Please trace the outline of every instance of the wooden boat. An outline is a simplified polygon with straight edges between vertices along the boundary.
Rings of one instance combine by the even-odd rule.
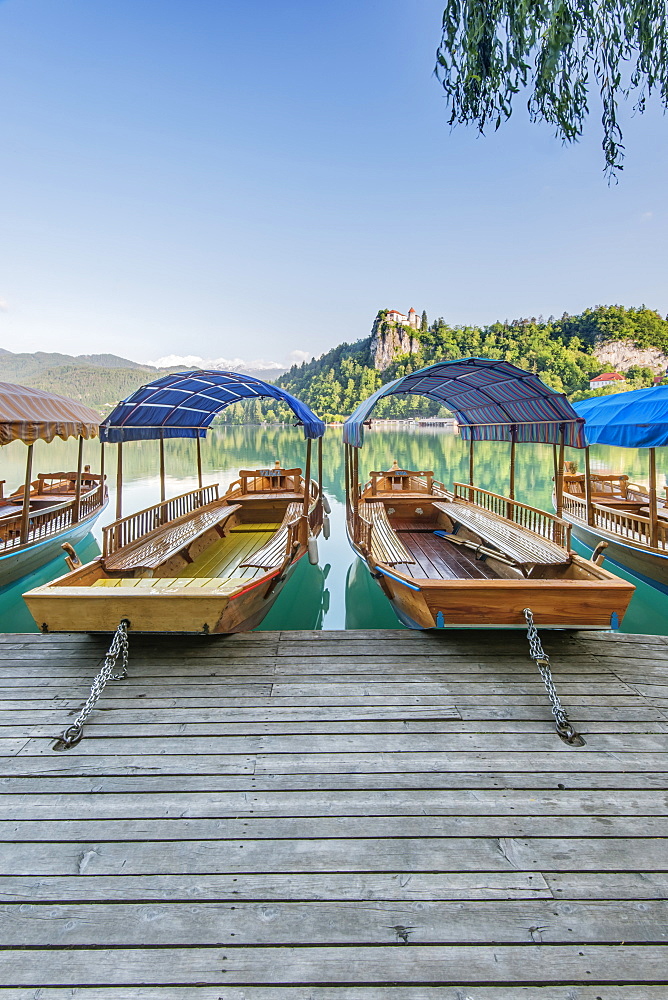
[[[39,390],[7,383],[0,383],[0,441],[2,446],[19,439],[27,445],[25,482],[9,495],[5,495],[5,481],[0,481],[0,586],[5,586],[33,571],[59,554],[63,543],[74,545],[86,535],[105,506],[108,498],[103,468],[99,474],[82,467],[83,440],[98,435],[99,416],[91,409],[75,401]],[[79,438],[78,464],[76,471],[39,473],[33,480],[33,445],[36,440],[52,441],[57,436],[66,439],[72,435]]]
[[[517,501],[514,496],[515,447],[518,441],[559,441],[582,447],[581,424],[565,398],[542,384],[537,377],[505,362],[473,358],[430,366],[385,386],[361,405],[345,424],[347,521],[349,540],[385,593],[402,623],[414,628],[503,626],[526,627],[524,609],[531,609],[535,623],[541,627],[605,629],[619,626],[635,587],[613,575],[596,562],[581,558],[570,549],[570,525],[562,518]],[[394,468],[372,473],[366,483],[360,482],[358,454],[363,440],[363,427],[379,398],[398,393],[420,394],[438,400],[454,412],[463,438],[470,441],[469,483],[454,483],[451,489],[435,479],[433,471]],[[509,496],[504,496],[474,486],[474,440],[509,440],[511,447]]]
[[[103,529],[103,553],[98,559],[24,595],[32,616],[44,631],[112,631],[126,618],[133,632],[181,632],[222,633],[250,630],[262,621],[296,565],[307,552],[317,562],[315,540],[323,525],[322,468],[321,442],[325,427],[303,403],[274,386],[230,372],[189,372],[159,380],[130,397],[103,423],[102,432],[108,441],[116,438],[122,463],[122,441],[161,432],[161,503],[117,520]],[[307,436],[305,477],[300,468],[283,469],[277,461],[272,468],[239,471],[239,477],[220,497],[218,485],[204,486],[201,482],[201,454],[198,441],[199,488],[169,500],[164,499],[164,436],[194,436],[188,433],[168,434],[172,430],[193,431],[193,414],[205,398],[218,404],[202,412],[204,433],[214,414],[237,399],[270,395],[289,404],[303,424]],[[151,400],[177,397],[179,406],[166,417],[158,404],[154,410],[155,425],[146,423],[146,389]],[[318,440],[318,484],[310,479],[312,437]],[[185,428],[177,422],[184,411],[188,414]]]
[[[657,485],[656,448],[668,445],[668,385],[594,398],[575,405],[574,409],[586,419],[585,431],[588,442],[648,449],[648,488],[632,483],[626,474],[590,470],[589,446],[585,450],[585,472],[580,474],[562,470],[563,488],[561,499],[556,490],[554,502],[558,511],[572,526],[574,535],[592,549],[605,546],[605,557],[663,592],[668,594],[668,486]]]

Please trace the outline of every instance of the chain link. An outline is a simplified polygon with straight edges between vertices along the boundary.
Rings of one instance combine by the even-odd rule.
[[[585,742],[572,726],[558,696],[552,677],[549,658],[543,648],[533,617],[531,609],[525,608],[523,612],[528,626],[527,635],[529,644],[530,656],[535,661],[547,691],[552,707],[552,713],[555,719],[557,733],[565,742],[575,746],[584,746]]]
[[[101,669],[92,684],[89,696],[73,724],[64,730],[54,743],[52,749],[58,751],[70,749],[78,744],[83,736],[83,726],[92,712],[108,681],[124,679],[128,674],[129,649],[128,628],[130,622],[126,619],[122,619],[115,633]],[[113,673],[120,655],[122,668],[119,673]]]

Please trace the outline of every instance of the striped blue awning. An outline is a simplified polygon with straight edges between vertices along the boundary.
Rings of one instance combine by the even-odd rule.
[[[302,401],[277,386],[252,377],[230,372],[197,370],[166,375],[139,389],[119,404],[100,425],[100,441],[115,443],[133,440],[203,437],[217,413],[238,401],[265,397],[272,398],[289,406],[303,426],[305,438],[315,439],[323,436],[326,426]]]
[[[548,387],[535,375],[504,361],[473,357],[452,361],[442,362],[416,371],[384,386],[357,407],[344,425],[344,442],[360,448],[363,442],[363,428],[377,402],[386,396],[404,394],[416,394],[438,402],[453,412],[459,424],[462,438],[469,440],[510,440],[514,435],[517,442],[558,443],[563,427],[566,445],[579,448],[584,447],[583,422],[564,395]]]

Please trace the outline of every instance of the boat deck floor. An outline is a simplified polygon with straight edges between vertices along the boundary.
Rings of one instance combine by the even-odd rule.
[[[195,577],[216,578],[231,577],[250,580],[263,573],[262,569],[255,567],[240,567],[242,563],[267,543],[271,536],[278,528],[278,524],[243,524],[229,532],[227,536],[212,544],[191,563],[178,574],[178,578],[190,578]]]
[[[399,530],[397,534],[401,541],[411,554],[414,562],[397,564],[395,568],[401,572],[415,579],[449,580],[458,579],[496,579],[500,576],[483,560],[476,559],[473,552],[459,547],[443,538],[437,536],[420,526],[421,530]]]
[[[110,641],[102,635],[0,635],[0,861],[0,1000],[598,1000],[665,1000],[668,963],[668,638],[658,636],[552,632],[542,635],[563,704],[587,744],[577,750],[555,735],[545,688],[519,632],[372,630],[340,632],[259,632],[228,636],[130,636],[129,677],[108,683],[77,747],[54,753],[51,740],[78,714]]]

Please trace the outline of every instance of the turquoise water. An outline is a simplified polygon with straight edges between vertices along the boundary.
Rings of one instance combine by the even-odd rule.
[[[332,508],[330,540],[319,539],[320,565],[314,568],[303,558],[260,628],[264,629],[292,629],[395,628],[400,626],[388,601],[349,548],[345,533],[343,452],[339,427],[329,429],[323,447],[323,483]],[[304,466],[305,445],[300,430],[292,427],[233,426],[213,428],[202,448],[205,484],[218,482],[224,488],[235,479],[239,468],[265,467],[278,458],[284,467]],[[434,428],[369,430],[359,461],[363,473],[389,467],[394,459],[404,468],[433,469],[437,478],[448,484],[468,479],[468,447],[455,433]],[[124,447],[124,516],[159,501],[158,442],[136,442]],[[519,500],[550,510],[552,483],[552,447],[525,445],[517,449],[516,495]],[[0,630],[8,632],[36,631],[21,594],[62,574],[67,568],[60,557],[33,574],[0,590]],[[636,584],[637,589],[621,629],[628,632],[665,634],[668,630],[668,597],[608,563],[608,567]],[[167,497],[197,488],[195,443],[190,441],[166,441]],[[476,484],[503,494],[508,489],[509,445],[490,443],[476,445]],[[592,449],[592,469],[626,473],[636,483],[647,483],[647,455],[640,451],[599,447]],[[76,465],[76,443],[55,441],[50,445],[35,445],[34,471],[69,470]],[[106,448],[111,501],[92,532],[76,548],[84,562],[98,555],[102,526],[115,518],[115,447]],[[22,482],[26,447],[17,442],[2,449],[3,465],[0,478],[5,478],[8,493]],[[96,470],[99,463],[99,444],[86,441],[84,459]],[[668,448],[656,452],[661,486],[668,471]],[[570,451],[566,458],[582,462],[577,452]],[[575,548],[587,555],[589,551],[575,541]]]

